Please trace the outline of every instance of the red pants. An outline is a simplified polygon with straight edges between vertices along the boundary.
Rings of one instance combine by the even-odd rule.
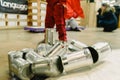
[[[58,3],[56,3],[53,5],[52,3],[52,5],[48,3],[47,6],[46,16],[45,23],[45,28],[53,28],[56,23],[56,28],[58,32],[59,38],[59,40],[63,41],[67,41],[66,33],[65,24],[64,12],[64,8],[62,4]],[[53,0],[53,4],[54,3],[54,0]]]

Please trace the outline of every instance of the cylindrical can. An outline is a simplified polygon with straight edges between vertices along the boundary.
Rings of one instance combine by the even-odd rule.
[[[43,56],[47,55],[48,51],[53,47],[51,45],[44,43],[40,43],[42,44],[38,45],[37,49],[37,53],[42,56]]]
[[[48,52],[46,55],[43,56],[48,57],[53,57],[51,56],[60,55],[56,53],[61,50],[63,48],[63,44],[62,46],[60,42],[57,42]]]
[[[56,30],[53,28],[46,28],[45,39],[45,43],[47,44],[54,45],[56,41],[55,38],[55,36],[56,32],[55,34]]]
[[[21,58],[16,58],[18,59],[14,59],[11,65],[12,65],[11,68],[11,72],[13,72],[13,74],[20,78],[22,80],[31,80],[29,78],[31,74],[31,72],[29,68],[30,64],[30,63],[25,60]]]
[[[19,51],[12,51],[8,52],[8,57],[9,57],[11,61],[16,58],[22,58],[23,56],[23,52]]]
[[[33,51],[29,51],[25,56],[25,60],[30,61],[28,62],[33,63],[37,61],[42,58],[44,57],[40,55]]]
[[[60,57],[56,56],[57,57],[45,58],[44,58],[32,64],[32,68],[31,66],[33,74],[43,75],[48,76],[56,76],[62,73],[63,71],[63,67],[62,62]]]
[[[11,70],[11,66],[13,65],[11,65],[14,60],[14,59],[21,58],[22,58],[23,54],[21,51],[12,51],[8,52],[8,58],[9,70],[10,75],[12,75]]]
[[[95,44],[91,47],[95,49],[98,54],[98,59],[99,61],[103,59],[110,53],[111,53],[112,50],[110,45],[108,44],[110,43],[104,42],[99,42]]]
[[[90,51],[88,50],[90,49],[82,49],[84,50],[74,52],[63,57],[62,60],[64,67],[65,72],[67,72],[78,69],[82,67],[92,65],[93,63],[93,58]]]
[[[71,46],[70,44],[69,49],[73,51],[77,51],[82,49],[86,47],[87,47],[87,45],[79,41],[73,40],[70,42]]]

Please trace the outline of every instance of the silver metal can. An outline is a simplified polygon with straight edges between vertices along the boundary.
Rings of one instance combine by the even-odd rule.
[[[29,51],[25,56],[25,60],[30,61],[28,62],[33,63],[37,61],[42,58],[44,57],[38,54],[34,51]]]
[[[95,44],[92,46],[97,52],[98,54],[98,59],[99,61],[104,59],[109,53],[111,53],[112,50],[110,45],[108,44],[110,43],[104,42],[99,42]]]
[[[63,71],[63,67],[62,62],[60,57],[56,56],[57,57],[45,58],[40,60],[32,64],[32,70],[33,74],[43,75],[48,76],[56,76],[60,75]]]
[[[11,70],[11,66],[13,65],[11,65],[14,60],[14,59],[21,58],[22,58],[23,53],[20,51],[12,51],[8,52],[8,58],[9,70],[10,75],[12,75]]]
[[[67,72],[78,69],[82,67],[92,65],[93,63],[93,59],[90,51],[88,50],[90,49],[84,49],[80,51],[73,52],[63,57],[62,60],[64,67],[65,72]]]
[[[42,44],[38,45],[37,49],[37,53],[42,56],[43,56],[47,55],[48,51],[53,47],[51,45],[44,43],[40,43]]]
[[[45,39],[46,44],[54,45],[56,41],[56,35],[55,37],[56,31],[56,29],[52,28],[46,28]]]
[[[11,65],[11,72],[18,77],[23,80],[30,80],[30,78],[29,78],[31,74],[30,68],[29,70],[30,63],[21,58],[16,58],[18,59],[14,59]]]
[[[57,42],[48,52],[45,56],[46,57],[59,56],[63,56],[67,50],[65,46],[60,42]]]
[[[70,43],[69,48],[69,50],[74,51],[78,51],[86,47],[87,47],[87,45],[81,42],[76,40],[72,40]]]

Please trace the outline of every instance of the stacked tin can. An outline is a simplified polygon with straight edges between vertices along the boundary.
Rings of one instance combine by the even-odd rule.
[[[61,74],[70,72],[71,71],[76,70],[83,67],[92,65],[98,62],[99,62],[104,59],[107,55],[107,54],[111,53],[111,49],[110,45],[106,42],[99,42],[91,46],[87,46],[87,45],[79,41],[75,40],[68,41],[67,43],[64,43],[60,41],[57,41],[54,36],[55,29],[47,29],[47,31],[45,43],[42,43],[37,46],[37,50],[26,48],[19,51],[11,51],[8,53],[9,63],[9,69],[11,76],[17,75],[16,76],[23,80],[29,80],[36,75],[43,76],[49,76],[49,77],[61,75]]]

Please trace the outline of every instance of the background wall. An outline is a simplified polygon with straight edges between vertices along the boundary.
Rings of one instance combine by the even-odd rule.
[[[14,27],[22,27],[27,25],[27,15],[19,15],[19,17],[18,19],[18,14],[10,14],[4,13],[0,13],[0,28]],[[18,21],[19,23],[20,26],[18,26]]]
[[[45,13],[46,8],[46,4],[40,1],[38,1],[42,3],[38,5],[37,1],[39,0],[29,0],[27,1],[32,3],[31,7],[30,5],[29,8],[33,8],[30,10],[32,10],[28,15],[16,14],[2,13],[0,13],[0,29],[16,28],[22,28],[28,25],[28,23],[30,19],[28,18],[29,14],[32,18],[31,21],[32,22],[32,26],[38,26],[38,21],[42,22],[41,23],[41,26],[44,27],[44,22],[46,11]],[[40,13],[40,16],[37,14]],[[39,9],[40,8],[42,9]]]
[[[45,13],[46,15],[45,9],[46,11],[46,6],[45,2],[43,3],[40,4],[42,5],[38,5],[37,1],[40,1],[38,0],[27,0],[32,2],[32,5],[30,7],[32,11],[28,15],[31,15],[32,18],[30,19],[29,20],[27,15],[24,15],[12,14],[0,13],[0,29],[2,28],[6,28],[10,27],[8,28],[14,27],[12,28],[17,27],[24,28],[22,27],[27,26],[27,22],[30,20],[32,22],[32,26],[37,26],[38,28],[38,21],[42,22],[41,23],[41,26],[39,27],[44,27]],[[85,15],[85,19],[78,18],[77,20],[78,22],[81,26],[92,27],[96,27],[96,17],[97,11],[100,7],[103,0],[95,0],[95,2],[90,3],[86,1],[88,0],[81,0],[81,5],[84,11]],[[40,8],[40,16],[38,16],[38,8]]]

